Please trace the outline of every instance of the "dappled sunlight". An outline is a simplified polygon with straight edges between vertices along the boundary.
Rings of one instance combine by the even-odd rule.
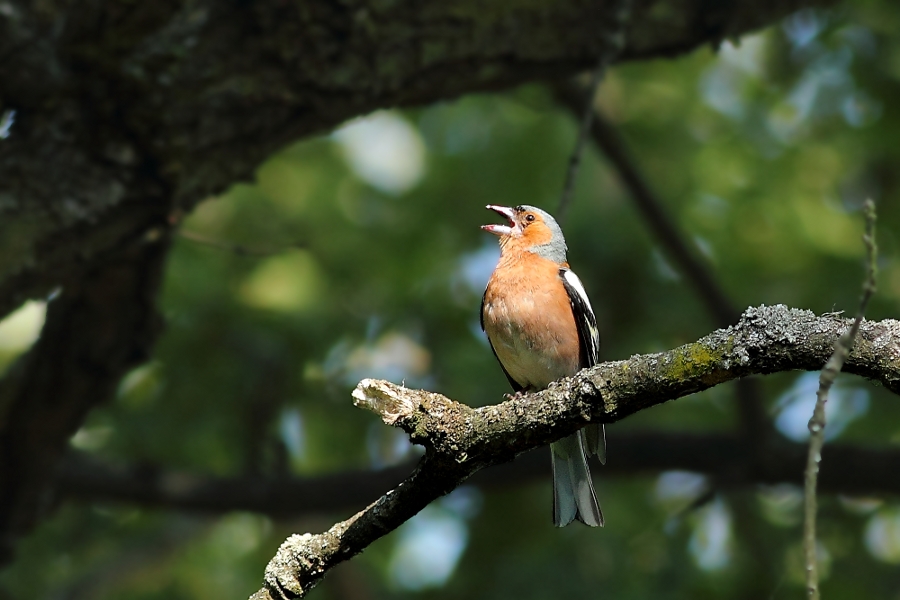
[[[868,515],[877,510],[885,504],[885,500],[877,497],[852,497],[841,495],[838,499],[842,507],[853,514],[860,515]]]
[[[301,411],[295,407],[286,407],[281,413],[278,423],[278,430],[281,440],[291,457],[293,461],[302,463],[306,457],[307,447],[307,437],[304,430],[304,421]]]
[[[16,111],[11,109],[5,109],[0,116],[0,140],[7,139],[9,136],[15,121]]]
[[[757,493],[760,509],[765,519],[772,524],[783,527],[794,527],[799,525],[802,519],[803,501],[803,492],[799,486],[791,484],[782,484],[771,486],[765,486]]]
[[[681,514],[703,494],[709,490],[708,478],[701,474],[683,471],[666,471],[657,478],[654,491],[657,502],[670,514]]]
[[[438,510],[428,507],[402,526],[398,532],[397,546],[390,560],[389,575],[393,584],[401,589],[418,590],[442,586],[452,574],[467,542],[468,535],[466,526],[459,517],[445,514]]]
[[[694,530],[689,541],[689,550],[698,567],[706,571],[718,571],[728,567],[731,561],[733,537],[732,530],[732,515],[722,498],[717,498],[697,511],[694,516]]]
[[[219,519],[211,529],[205,541],[223,560],[232,559],[241,557],[257,549],[272,529],[269,519],[263,516],[246,513],[235,513]]]
[[[232,187],[229,193],[207,199],[199,204],[183,222],[183,226],[190,230],[198,229],[202,231],[213,232],[220,232],[224,230],[240,208],[241,203],[247,201],[246,197],[259,194],[256,188],[245,183],[239,183]]]
[[[325,296],[324,286],[326,281],[322,275],[316,259],[309,251],[295,250],[282,255],[262,260],[240,288],[239,296],[243,302],[252,307],[282,312],[299,313],[319,307]]]
[[[164,383],[161,364],[154,361],[140,366],[130,371],[120,382],[117,397],[119,401],[130,407],[136,408],[145,407],[155,399],[156,395],[162,391]]]
[[[113,428],[108,425],[86,425],[78,430],[72,437],[70,441],[71,446],[79,450],[90,451],[96,452],[104,447],[110,439],[114,432]]]
[[[256,179],[258,192],[263,194],[275,203],[287,213],[293,215],[302,215],[309,209],[308,205],[323,176],[317,172],[314,165],[294,159],[288,152],[278,155],[267,161],[256,171]]]
[[[900,565],[900,510],[895,506],[881,510],[871,517],[866,525],[864,533],[864,539],[866,547],[873,556],[881,561],[895,565]]]
[[[37,341],[46,316],[46,302],[38,301],[28,301],[0,321],[0,373],[18,356],[26,351]]]
[[[738,45],[726,41],[721,47],[718,60],[713,63],[701,79],[701,90],[705,102],[720,113],[736,119],[744,117],[748,108],[746,84],[751,80],[759,79],[763,74],[763,61],[767,48],[768,34],[758,34],[741,39]]]
[[[410,385],[423,380],[429,372],[431,365],[431,353],[411,337],[398,331],[388,331],[376,338],[358,345],[351,345],[346,342],[341,342],[332,349],[325,363],[326,374],[333,377],[338,376],[349,385],[354,385],[364,378],[385,379],[394,382],[409,381]]]
[[[366,448],[371,466],[376,469],[393,466],[405,461],[415,454],[421,454],[423,450],[421,446],[415,446],[411,444],[406,433],[397,428],[387,427],[381,422],[372,422],[366,432]]]
[[[385,379],[392,374],[394,378],[421,377],[428,372],[431,362],[431,355],[428,350],[408,336],[397,332],[388,332],[379,338],[372,347],[359,347],[351,352],[347,360],[348,368],[360,374],[364,371],[371,373],[375,376],[383,375]]]
[[[808,422],[816,401],[816,395],[819,385],[819,372],[811,372],[798,375],[794,383],[777,401],[776,406],[775,426],[784,435],[793,441],[804,442],[809,438]],[[826,406],[826,421],[825,436],[827,441],[837,438],[849,424],[865,415],[869,408],[870,393],[866,388],[860,387],[855,379],[841,376],[832,388]]]
[[[781,26],[782,30],[793,47],[793,51],[795,54],[806,49],[824,30],[827,24],[828,18],[823,12],[811,9],[802,9],[785,18]]]
[[[425,146],[418,132],[398,113],[390,111],[379,111],[368,116],[353,120],[334,132],[333,136],[343,149],[349,165],[360,178],[385,193],[399,195],[414,187],[421,179],[425,171]]]
[[[401,589],[414,591],[442,586],[452,574],[468,542],[469,537],[467,520],[477,514],[479,502],[479,492],[463,487],[424,509],[398,530],[396,546],[390,559],[388,570],[391,583]]]
[[[784,553],[784,573],[783,577],[797,586],[805,585],[806,578],[806,571],[803,546],[799,541],[788,546]],[[817,566],[820,580],[827,582],[830,576],[833,565],[834,557],[825,544],[818,542],[816,548]]]
[[[460,258],[457,277],[464,286],[467,293],[459,298],[470,302],[473,295],[480,297],[483,293],[489,278],[495,267],[499,258],[500,252],[499,246],[494,238],[489,238],[479,249],[465,254]],[[491,217],[486,217],[486,221]]]

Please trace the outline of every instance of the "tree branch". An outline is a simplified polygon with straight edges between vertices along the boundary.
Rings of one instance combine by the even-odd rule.
[[[573,101],[573,114],[580,115],[580,124],[574,149],[570,157],[556,218],[560,223],[564,221],[573,192],[583,150],[594,117],[593,100],[608,67],[619,55],[625,45],[625,35],[632,8],[632,0],[619,0],[611,2],[610,29],[612,35],[605,36],[608,47],[601,49],[598,61],[591,74],[587,88],[583,91],[580,109],[574,107],[578,103]]]
[[[265,514],[278,519],[291,519],[310,514],[360,510],[385,491],[399,484],[415,467],[414,461],[379,470],[351,470],[314,477],[241,476],[225,478],[184,471],[173,471],[146,465],[111,465],[81,453],[73,453],[60,464],[53,486],[55,495],[62,500],[95,503],[119,503],[150,508],[207,513],[250,511]],[[690,471],[710,476],[719,488],[736,488],[764,484],[794,483],[801,486],[806,446],[782,440],[768,444],[759,462],[748,456],[740,439],[727,434],[683,434],[655,431],[620,433],[608,433],[609,446],[615,447],[615,459],[602,468],[603,479],[654,474],[670,470]],[[823,452],[830,468],[821,477],[820,488],[830,493],[865,496],[900,495],[900,478],[896,478],[896,465],[900,463],[900,450],[863,448],[847,444],[830,444]],[[548,478],[548,460],[542,448],[522,454],[513,461],[489,467],[473,475],[466,483],[485,489],[503,488]]]
[[[383,381],[363,380],[352,394],[357,405],[378,413],[387,424],[402,428],[414,443],[423,445],[427,453],[409,478],[362,511],[321,534],[294,535],[284,543],[266,569],[265,586],[252,597],[258,600],[302,597],[335,565],[355,555],[379,538],[399,526],[433,500],[451,491],[475,472],[566,436],[590,422],[613,422],[652,406],[741,377],[793,370],[818,370],[830,355],[835,339],[850,327],[850,320],[828,316],[816,317],[812,312],[778,306],[747,309],[735,326],[715,332],[691,344],[661,353],[637,356],[624,361],[607,362],[550,385],[548,389],[476,410],[432,392],[409,389]],[[848,357],[845,370],[879,382],[895,393],[900,393],[900,321],[862,322],[858,343]]]
[[[14,365],[0,383],[0,565],[11,559],[17,539],[28,532],[49,507],[47,486],[72,434],[79,428],[88,410],[113,396],[118,381],[128,370],[148,357],[151,346],[161,328],[155,305],[164,258],[168,247],[167,239],[148,240],[140,238],[133,241],[129,250],[87,273],[81,284],[68,285],[48,306],[46,323],[35,346]]]

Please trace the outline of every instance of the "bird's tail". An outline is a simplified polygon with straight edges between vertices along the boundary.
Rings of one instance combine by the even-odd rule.
[[[605,465],[607,457],[606,449],[605,428],[604,424],[591,424],[586,426],[581,430],[584,435],[583,442],[588,458],[595,455],[597,456],[600,463]]]
[[[588,526],[603,526],[604,520],[592,483],[585,450],[585,434],[582,430],[551,445],[554,499],[553,508],[554,524],[559,527],[567,525],[575,518]]]

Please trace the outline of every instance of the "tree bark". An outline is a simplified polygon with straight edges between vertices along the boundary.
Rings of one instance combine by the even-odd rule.
[[[9,137],[0,145],[0,316],[30,297],[45,295],[54,287],[80,277],[88,263],[107,252],[118,252],[135,236],[157,225],[155,215],[168,214],[174,222],[200,200],[221,192],[234,182],[251,178],[254,167],[285,143],[325,130],[350,117],[384,107],[424,103],[479,90],[497,89],[539,79],[565,78],[595,64],[599,53],[618,32],[611,11],[616,1],[457,0],[439,3],[310,0],[294,1],[215,2],[211,0],[128,3],[7,0],[0,15],[0,109],[16,111]],[[621,60],[673,56],[763,27],[799,8],[827,4],[828,0],[739,0],[723,3],[701,0],[641,0],[634,3]]]

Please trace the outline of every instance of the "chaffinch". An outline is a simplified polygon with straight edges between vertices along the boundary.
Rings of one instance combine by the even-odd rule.
[[[569,268],[566,257],[567,247],[560,227],[551,215],[536,207],[525,205],[512,208],[488,204],[487,208],[507,218],[509,225],[485,225],[481,228],[500,237],[501,256],[484,292],[481,310],[481,323],[494,353],[515,392],[526,392],[544,389],[552,382],[599,362],[599,334],[594,313],[581,281]],[[604,520],[593,487],[587,463],[588,456],[596,454],[603,464],[606,458],[605,432],[602,424],[593,424],[551,445],[554,499],[553,506],[554,525],[561,527],[576,519],[589,526],[603,526]]]

